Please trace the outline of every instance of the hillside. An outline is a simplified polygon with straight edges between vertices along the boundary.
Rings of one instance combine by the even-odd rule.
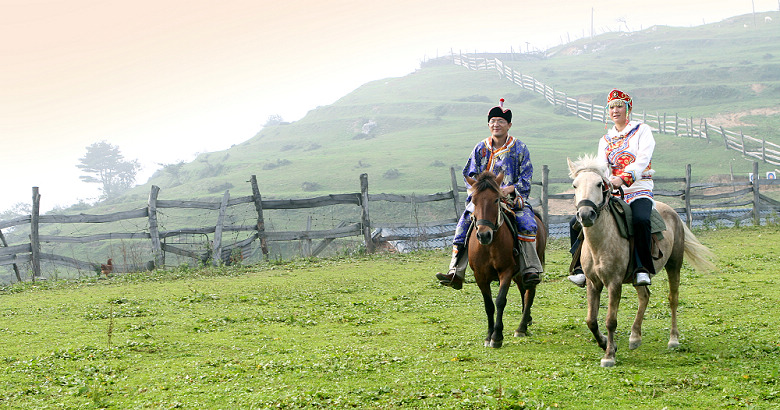
[[[317,107],[298,121],[265,127],[252,138],[225,151],[202,154],[190,163],[170,164],[120,198],[90,207],[80,205],[56,212],[102,214],[144,207],[152,184],[161,187],[160,200],[212,199],[217,202],[227,189],[233,197],[250,195],[249,175],[257,175],[263,199],[302,198],[360,191],[359,174],[367,173],[371,193],[428,194],[450,190],[450,167],[461,168],[474,143],[488,135],[485,114],[502,97],[515,114],[511,133],[527,144],[536,170],[548,164],[551,178],[566,177],[566,158],[594,152],[597,140],[605,132],[605,125],[566,115],[537,94],[520,88],[493,71],[474,71],[455,65],[450,57],[425,62],[420,69],[404,77],[383,79],[367,83],[328,106]],[[760,14],[754,27],[752,14],[692,28],[653,27],[634,33],[609,33],[577,41],[537,54],[494,54],[507,65],[577,99],[600,104],[613,86],[624,89],[634,97],[636,116],[643,111],[707,119],[711,122],[780,144],[780,104],[777,99],[780,82],[780,12]],[[752,171],[752,160],[725,148],[722,140],[705,141],[656,133],[657,146],[653,164],[659,176],[682,176],[688,163],[692,164],[693,178],[699,181],[732,172],[743,176]],[[195,212],[178,216],[164,228],[200,227],[214,223],[214,215]],[[305,211],[266,216],[270,228],[280,230],[303,222]],[[100,261],[118,252],[101,243],[91,248],[82,260]],[[347,215],[328,210],[327,230],[341,221],[359,222],[359,215]],[[8,236],[11,244],[23,242],[28,234],[22,229]],[[77,235],[89,235],[102,228],[91,226],[73,227]],[[146,230],[144,221],[122,227],[134,233]],[[410,217],[408,207],[388,210],[388,215]],[[68,235],[61,227],[42,227],[45,234]],[[253,224],[251,206],[238,224]],[[65,254],[77,256],[83,251],[69,249]],[[760,173],[776,167],[760,164]],[[443,219],[427,216],[421,220]],[[125,253],[125,243],[117,245]]]
[[[372,191],[429,193],[444,190],[449,186],[449,166],[461,167],[470,148],[486,134],[483,115],[503,96],[516,115],[512,133],[527,143],[537,167],[548,163],[552,176],[564,176],[565,158],[594,150],[595,139],[603,133],[604,126],[559,114],[539,96],[523,90],[492,72],[471,71],[453,65],[447,57],[426,63],[421,69],[404,77],[384,79],[368,83],[328,106],[318,107],[297,122],[266,127],[253,138],[226,151],[205,154],[173,171],[171,165],[131,192],[126,199],[144,200],[152,183],[162,187],[166,198],[217,196],[232,185],[237,191],[248,192],[245,182],[250,174],[258,175],[264,196],[276,198],[317,196],[329,193],[356,191],[359,173],[368,173]],[[745,133],[780,143],[777,95],[780,85],[780,13],[768,13],[774,21],[753,26],[750,15],[692,28],[653,27],[636,33],[612,33],[577,41],[548,51],[546,56],[500,55],[506,64],[578,99],[598,103],[609,89],[617,87],[630,91],[635,101],[635,115],[643,111],[677,113],[681,116],[706,117],[732,127],[742,124]],[[695,179],[729,171],[722,164],[733,163],[736,169],[748,171],[750,162],[718,145],[657,134],[659,142],[654,163],[660,174],[681,175],[685,163],[692,162]],[[742,112],[763,113],[739,117]]]

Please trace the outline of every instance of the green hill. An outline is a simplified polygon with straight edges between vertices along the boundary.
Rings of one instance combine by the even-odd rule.
[[[515,114],[511,133],[528,144],[535,165],[549,164],[552,177],[565,176],[565,158],[595,150],[595,141],[604,131],[604,125],[561,114],[539,95],[522,89],[492,71],[473,71],[454,65],[449,57],[426,62],[421,69],[404,77],[383,79],[368,83],[330,105],[316,108],[297,122],[266,127],[251,139],[222,152],[204,154],[175,171],[166,167],[127,195],[126,199],[145,200],[151,183],[162,187],[165,198],[217,197],[231,185],[241,192],[248,192],[247,177],[256,173],[265,198],[303,197],[357,191],[359,173],[368,173],[372,192],[430,193],[449,189],[449,166],[461,167],[469,151],[478,140],[487,136],[484,114],[503,96]],[[744,117],[744,133],[780,143],[777,95],[780,88],[780,23],[765,23],[761,15],[755,27],[750,15],[692,28],[654,27],[635,33],[611,33],[570,43],[547,51],[546,55],[495,55],[509,66],[575,98],[600,104],[613,86],[629,91],[635,102],[635,117],[643,111],[676,114],[682,117],[717,118],[719,114],[736,113],[761,108],[771,115]],[[728,163],[748,173],[751,161],[734,152],[725,150],[722,141],[707,142],[659,134],[654,164],[660,175],[682,175],[685,163],[692,163],[695,179],[728,172]],[[365,125],[374,126],[367,134],[362,133]],[[765,13],[779,21],[780,13]]]
[[[522,89],[494,71],[473,71],[454,64],[451,56],[425,62],[420,69],[404,77],[383,79],[367,83],[332,104],[314,109],[298,121],[265,127],[252,138],[225,151],[202,154],[193,162],[168,165],[121,197],[89,208],[82,205],[57,212],[101,214],[144,207],[152,184],[161,187],[160,199],[182,200],[210,198],[217,202],[226,189],[234,196],[250,195],[249,175],[257,175],[263,199],[301,198],[360,191],[359,174],[368,173],[371,193],[426,194],[447,191],[451,188],[449,167],[460,169],[474,144],[487,136],[486,113],[502,97],[515,114],[511,134],[528,144],[536,170],[548,164],[551,178],[566,177],[566,158],[594,152],[606,125],[567,115],[538,94]],[[754,25],[753,15],[739,16],[716,23],[689,28],[653,27],[634,33],[610,33],[569,43],[540,54],[496,54],[483,57],[500,58],[506,65],[580,101],[602,104],[608,91],[616,86],[632,94],[635,117],[644,112],[677,114],[684,118],[707,118],[714,124],[780,144],[780,106],[777,99],[780,81],[780,12],[759,14]],[[656,133],[657,145],[653,163],[658,176],[684,176],[685,164],[692,164],[694,181],[731,173],[745,175],[752,170],[752,160],[725,148],[722,140],[703,140]],[[179,218],[182,227],[214,226],[211,217],[193,212]],[[300,214],[287,213],[282,219],[267,218],[274,230],[290,229],[286,225],[303,223]],[[100,243],[89,250],[97,255],[87,260],[103,261],[108,253]],[[408,217],[409,209],[388,210],[392,215]],[[91,234],[97,227],[78,227],[78,235]],[[356,219],[330,211],[332,220]],[[127,229],[144,230],[142,220]],[[760,173],[776,167],[761,163]],[[53,234],[68,234],[58,226]]]

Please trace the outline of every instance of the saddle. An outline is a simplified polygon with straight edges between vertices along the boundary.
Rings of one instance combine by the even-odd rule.
[[[618,229],[621,236],[629,240],[629,255],[634,255],[634,240],[633,233],[632,214],[630,206],[623,200],[617,197],[611,196],[610,197],[606,208],[614,218]],[[657,209],[653,208],[650,215],[651,227],[651,257],[655,260],[662,258],[663,254],[660,249],[659,242],[664,238],[663,233],[666,229],[666,224]],[[575,267],[575,263],[579,260],[583,242],[583,233],[581,229],[578,238],[579,245],[575,251],[573,260],[569,270],[571,272]],[[632,281],[634,271],[636,268],[635,258],[631,257],[625,273],[625,281]]]

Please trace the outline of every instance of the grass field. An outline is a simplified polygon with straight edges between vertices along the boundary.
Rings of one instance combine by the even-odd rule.
[[[584,323],[585,293],[565,280],[568,255],[562,242],[554,242],[548,254],[547,274],[538,291],[529,338],[507,338],[502,349],[491,350],[481,346],[486,326],[480,293],[473,283],[466,283],[462,292],[440,287],[432,275],[448,263],[447,251],[394,255],[357,256],[204,270],[180,269],[119,276],[106,280],[26,283],[3,288],[0,297],[0,408],[218,408],[482,408],[777,408],[780,404],[780,348],[777,265],[780,260],[780,231],[774,226],[698,231],[699,238],[719,255],[719,273],[705,274],[683,269],[679,316],[681,348],[667,351],[669,317],[665,276],[656,277],[643,331],[644,343],[638,350],[628,350],[629,325],[637,304],[634,292],[626,288],[619,316],[617,366],[606,370],[598,365],[602,355]],[[519,294],[512,290],[505,320],[510,331],[520,322]]]

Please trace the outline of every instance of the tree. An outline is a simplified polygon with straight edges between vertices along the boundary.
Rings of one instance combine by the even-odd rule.
[[[86,147],[86,155],[80,159],[80,164],[75,165],[84,172],[93,175],[81,175],[80,179],[85,182],[102,184],[102,199],[109,199],[114,198],[131,187],[135,182],[135,178],[140,166],[138,160],[126,161],[117,146],[102,141]]]

